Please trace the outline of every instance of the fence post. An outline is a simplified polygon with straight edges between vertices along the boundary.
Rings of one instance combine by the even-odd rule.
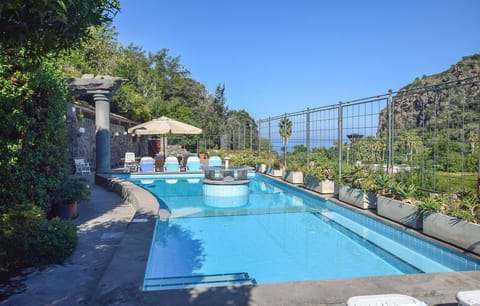
[[[387,173],[392,174],[393,172],[393,148],[394,122],[393,118],[394,112],[392,95],[392,91],[393,90],[389,89],[389,94],[387,103],[388,111],[388,138],[387,142],[388,156]]]
[[[262,120],[258,120],[257,123],[257,134],[258,146],[257,151],[258,149],[258,156],[260,156],[261,152],[260,138],[261,132],[261,124]]]
[[[341,100],[338,105],[338,145],[337,143],[338,149],[338,179],[340,180],[342,176],[342,167],[343,157],[342,146],[343,146],[342,142],[343,130],[343,108]]]
[[[271,135],[271,117],[269,117],[268,120],[268,136],[269,148],[269,152],[273,151],[272,150]]]
[[[309,163],[310,147],[310,112],[309,108],[307,108],[306,119],[306,146],[307,150],[306,155],[306,164],[308,167]]]
[[[477,166],[478,170],[477,179],[477,198],[480,199],[480,147],[480,143],[477,142],[478,161]],[[479,119],[479,124],[477,136],[477,140],[480,139],[480,117]]]

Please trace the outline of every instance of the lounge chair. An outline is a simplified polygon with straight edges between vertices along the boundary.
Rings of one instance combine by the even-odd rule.
[[[140,171],[145,172],[154,172],[155,170],[155,161],[152,157],[146,156],[147,157],[142,157],[140,160]]]
[[[81,158],[74,158],[75,168],[75,174],[84,176],[82,175],[86,174],[89,175],[91,174],[91,170],[90,163],[85,161],[85,159]]]
[[[164,166],[165,172],[179,172],[180,168],[179,163],[177,157],[173,156],[168,156],[165,160]]]
[[[138,165],[137,165],[134,152],[127,152],[125,153],[124,162],[124,167],[125,171],[129,172],[133,171],[137,171]]]
[[[220,157],[218,156],[213,156],[209,158],[208,163],[209,166],[222,166],[222,161]]]
[[[426,306],[427,304],[413,297],[407,295],[399,294],[384,294],[380,295],[375,295],[355,296],[348,299],[347,304],[349,306],[373,306],[377,305],[388,306]]]
[[[467,306],[480,305],[480,290],[472,290],[468,291],[461,291],[456,294],[456,300],[458,301],[458,305],[465,306]]]
[[[201,169],[201,162],[198,156],[190,156],[187,158],[186,167],[186,171],[200,171]]]

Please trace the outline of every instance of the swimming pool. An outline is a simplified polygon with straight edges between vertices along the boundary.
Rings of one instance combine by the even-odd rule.
[[[401,274],[455,271],[480,270],[480,262],[402,230],[306,192],[261,175],[256,176],[250,181],[248,201],[244,206],[233,208],[219,208],[205,203],[201,175],[188,176],[175,176],[159,178],[149,177],[130,178],[131,181],[147,189],[157,196],[161,205],[172,212],[168,221],[157,221],[144,281],[144,290],[156,290],[192,287],[330,279]],[[236,195],[225,195],[226,202]]]

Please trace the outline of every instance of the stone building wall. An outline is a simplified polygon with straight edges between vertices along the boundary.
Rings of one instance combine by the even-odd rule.
[[[65,119],[68,131],[68,147],[69,157],[71,160],[73,169],[73,158],[77,157],[83,158],[89,162],[91,166],[95,169],[96,147],[95,109],[93,107],[74,104],[69,104],[67,108],[67,113]],[[110,122],[110,139],[111,161],[112,168],[124,166],[122,165],[125,152],[133,152],[138,156],[142,156],[147,154],[147,141],[146,137],[133,136],[127,133],[127,129],[135,124],[135,123],[111,113]]]

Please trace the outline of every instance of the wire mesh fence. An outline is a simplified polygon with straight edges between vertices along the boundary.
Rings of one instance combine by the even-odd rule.
[[[257,149],[273,151],[282,156],[285,151],[288,158],[301,156],[303,164],[307,164],[320,151],[329,152],[328,156],[339,165],[337,171],[341,172],[342,165],[365,165],[384,170],[389,173],[402,171],[410,174],[417,184],[426,190],[445,191],[453,191],[475,189],[480,173],[479,165],[480,105],[480,76],[477,76],[434,84],[422,84],[421,80],[401,90],[384,94],[291,113],[287,113],[257,121],[258,145]],[[282,137],[280,127],[282,120],[288,120],[292,126],[288,137]]]

